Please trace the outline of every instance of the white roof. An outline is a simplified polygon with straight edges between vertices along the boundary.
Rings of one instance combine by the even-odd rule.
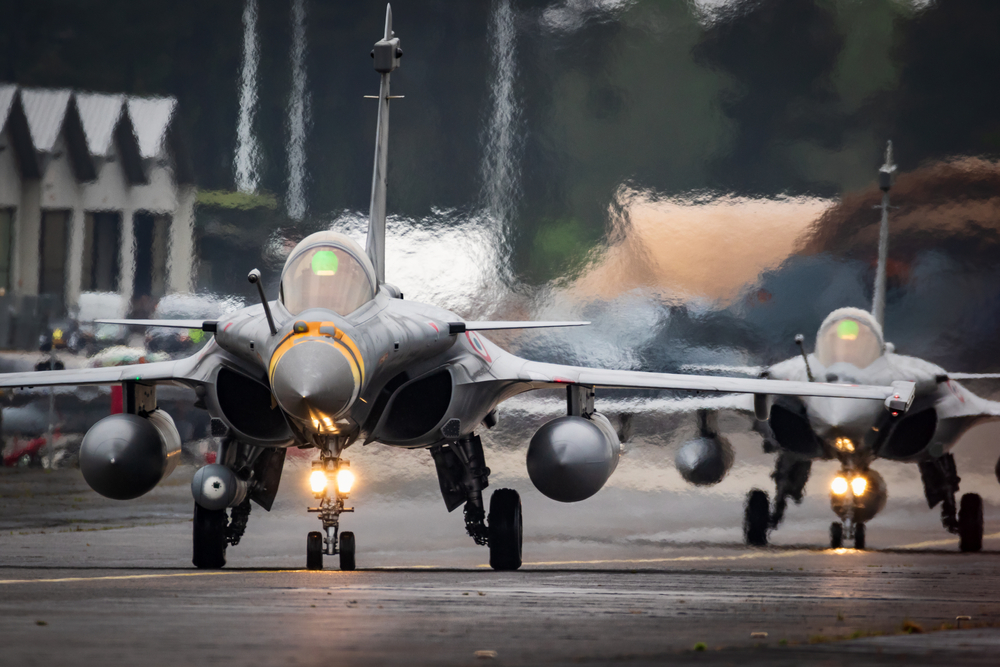
[[[125,100],[124,95],[107,94],[79,93],[76,97],[79,111],[90,154],[97,156],[108,156],[112,151],[113,131],[120,118]]]
[[[129,97],[128,102],[128,111],[133,123],[141,155],[144,159],[155,157],[162,151],[164,138],[177,103],[174,98],[141,98]]]
[[[69,101],[72,94],[70,90],[56,90],[22,89],[22,101],[33,144],[37,151],[51,152],[63,123]]]
[[[17,86],[9,85],[0,85],[0,129],[1,131],[6,123],[13,100],[17,90]]]

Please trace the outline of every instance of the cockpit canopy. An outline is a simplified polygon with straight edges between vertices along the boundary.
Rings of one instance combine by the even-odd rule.
[[[885,347],[880,327],[869,312],[853,308],[845,308],[831,313],[822,324],[817,335],[816,356],[819,362],[827,367],[839,362],[846,362],[860,369],[866,368],[883,354]]]
[[[368,256],[358,244],[342,234],[330,231],[323,231],[312,234],[301,241],[287,258],[281,277],[281,301],[292,316],[310,308],[322,308],[346,316],[374,298],[376,287],[374,270]]]

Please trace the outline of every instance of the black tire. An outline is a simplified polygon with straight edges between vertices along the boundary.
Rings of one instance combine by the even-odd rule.
[[[515,571],[522,565],[522,515],[519,494],[511,489],[498,489],[491,498],[488,522],[490,565],[496,571]]]
[[[854,534],[854,548],[857,550],[864,550],[866,547],[866,525],[863,523],[859,523],[855,525]]]
[[[321,570],[323,567],[323,533],[316,531],[308,532],[307,539],[307,551],[306,568],[310,570]]]
[[[339,547],[340,569],[343,571],[352,571],[356,569],[355,554],[355,537],[353,532],[345,531],[340,534],[339,541]]]
[[[753,546],[766,546],[769,520],[769,501],[767,493],[758,489],[754,489],[748,494],[745,507],[744,522],[744,536],[747,544]]]
[[[958,519],[960,542],[960,551],[965,552],[976,552],[981,551],[984,528],[983,504],[980,494],[968,493],[963,495],[961,499]]]
[[[195,567],[202,569],[218,569],[224,567],[226,563],[225,554],[227,545],[226,532],[228,521],[226,510],[208,510],[195,503],[193,523],[193,556],[192,561]]]
[[[839,549],[843,547],[843,525],[839,522],[832,522],[830,528],[830,545],[832,549]]]

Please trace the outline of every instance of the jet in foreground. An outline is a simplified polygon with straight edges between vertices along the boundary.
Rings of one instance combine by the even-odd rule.
[[[262,303],[216,321],[113,321],[119,323],[182,327],[214,333],[214,339],[196,355],[180,360],[114,368],[0,375],[0,387],[100,384],[122,384],[125,412],[99,420],[86,434],[80,450],[80,466],[87,483],[102,495],[123,500],[138,497],[155,487],[176,465],[181,442],[171,417],[157,406],[156,386],[167,383],[189,387],[213,419],[213,434],[222,439],[217,462],[197,470],[194,479],[193,564],[204,569],[224,566],[227,547],[238,543],[246,528],[252,500],[269,510],[277,491],[287,447],[316,448],[320,452],[309,477],[324,532],[311,532],[307,539],[307,567],[322,568],[323,555],[339,554],[341,569],[355,569],[355,535],[338,529],[354,479],[343,451],[357,441],[431,450],[448,511],[463,505],[466,530],[476,543],[489,546],[491,566],[504,571],[521,566],[522,524],[520,497],[510,488],[494,491],[487,512],[483,495],[490,475],[477,429],[494,426],[499,402],[532,389],[561,389],[567,393],[567,415],[546,423],[534,434],[527,451],[527,469],[534,484],[548,497],[567,503],[596,494],[618,465],[621,444],[608,419],[594,409],[597,386],[752,393],[764,419],[769,395],[820,396],[856,399],[890,416],[904,413],[913,397],[912,383],[866,386],[604,370],[534,362],[509,354],[479,334],[484,330],[585,325],[581,322],[470,322],[438,307],[404,300],[399,290],[385,282],[385,205],[390,73],[397,68],[403,51],[391,28],[391,8],[386,15],[385,34],[372,51],[375,69],[381,74],[373,182],[366,250],[340,232],[323,231],[304,238],[288,256],[281,275],[278,299],[268,302],[256,270],[248,278],[257,285]]]
[[[819,327],[814,353],[797,356],[763,370],[762,377],[811,383],[821,381],[846,385],[914,382],[916,397],[908,413],[896,419],[866,402],[814,396],[782,396],[775,398],[769,422],[757,422],[756,429],[763,434],[765,451],[778,453],[775,469],[776,497],[772,512],[766,492],[755,489],[748,494],[744,520],[745,539],[750,545],[766,545],[769,531],[781,523],[789,497],[801,502],[813,460],[839,459],[842,468],[831,487],[831,507],[839,518],[830,528],[830,545],[837,549],[850,539],[858,549],[865,548],[866,525],[885,505],[887,494],[885,480],[870,466],[877,458],[917,463],[929,506],[941,505],[942,524],[950,532],[959,534],[961,551],[980,551],[983,532],[983,505],[979,494],[964,494],[959,507],[955,502],[960,480],[950,449],[967,430],[980,423],[1000,419],[1000,403],[980,398],[956,382],[961,379],[998,378],[997,374],[950,373],[930,362],[896,353],[883,336],[885,302],[889,196],[895,172],[890,141],[878,178],[883,195],[879,250],[872,313],[856,308],[841,308],[831,312]],[[713,414],[700,410],[701,437],[684,444],[676,457],[681,474],[693,484],[711,484],[721,480],[732,461],[732,450],[715,428]],[[803,337],[795,338],[801,349]]]

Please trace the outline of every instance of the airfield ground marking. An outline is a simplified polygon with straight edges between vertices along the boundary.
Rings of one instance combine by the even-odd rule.
[[[892,547],[894,549],[915,549],[939,546],[947,546],[954,545],[958,537],[956,536],[949,539],[943,539],[939,540],[927,541]],[[984,540],[989,539],[1000,539],[1000,532],[998,532],[982,536]]]
[[[763,551],[725,556],[682,556],[640,559],[610,559],[525,562],[524,566],[555,566],[617,564],[649,564],[675,562],[693,562],[734,561],[764,558],[784,558],[807,555],[828,555],[832,550],[794,550],[779,552]],[[161,574],[119,575],[96,577],[75,577],[44,579],[16,579],[0,580],[0,585],[34,583],[61,583],[182,577],[230,575],[245,571],[192,572]],[[954,543],[954,539],[944,539],[889,547],[893,549],[911,549],[950,545]],[[390,566],[378,568],[386,570],[403,569],[418,569],[435,570],[436,566],[415,565],[411,566]],[[853,553],[872,553],[848,548],[832,549],[838,555]],[[983,539],[1000,539],[1000,532],[983,535]],[[251,571],[259,574],[274,573],[274,570]],[[478,568],[485,569],[492,566],[481,563]],[[281,570],[281,572],[292,572],[301,570]]]
[[[676,562],[738,561],[768,557],[772,558],[822,554],[828,553],[827,551],[795,550],[782,552],[758,552],[727,556],[683,556],[640,559],[610,559],[566,561],[527,562],[523,565],[533,566],[609,564],[644,564]],[[853,552],[853,549],[836,549],[837,554]],[[488,565],[480,565],[481,568],[491,567]]]
[[[158,574],[122,575],[91,577],[77,577],[55,578],[31,579],[16,579],[0,580],[0,585],[34,583],[64,583],[94,581],[127,580],[160,578],[206,576],[212,576],[232,574],[236,574],[238,571],[223,571],[219,572],[192,572],[180,573]]]

